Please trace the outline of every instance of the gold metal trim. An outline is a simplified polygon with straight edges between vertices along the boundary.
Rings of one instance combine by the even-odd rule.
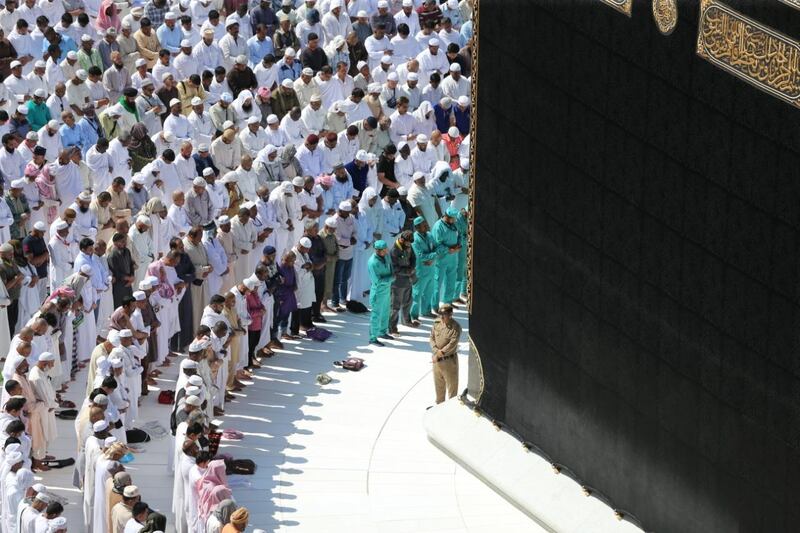
[[[800,10],[800,0],[779,0],[779,1],[796,9]]]
[[[701,0],[697,44],[697,54],[718,67],[736,76],[757,88],[796,107],[800,107],[800,43],[777,31],[754,20],[734,10],[719,0]]]
[[[601,2],[630,17],[632,16],[632,12],[633,0],[600,0]]]
[[[674,31],[678,21],[678,8],[676,0],[652,0],[652,8],[653,16],[658,29],[663,35],[668,36]]]
[[[473,265],[475,210],[476,204],[475,186],[477,171],[476,159],[478,102],[479,41],[479,24],[480,0],[474,0],[472,17],[473,23],[473,35],[472,39],[470,93],[471,110],[469,160],[469,210],[467,272],[468,297],[467,310],[471,315],[474,296],[473,285]]]

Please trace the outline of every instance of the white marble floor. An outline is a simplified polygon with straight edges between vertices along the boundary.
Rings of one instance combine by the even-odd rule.
[[[345,532],[538,532],[544,530],[428,442],[422,423],[425,408],[433,403],[433,388],[427,339],[429,321],[419,330],[402,329],[402,336],[381,349],[366,345],[368,317],[345,314],[329,316],[328,328],[336,335],[327,342],[286,342],[286,349],[271,359],[256,375],[253,383],[228,404],[221,425],[245,432],[244,441],[223,443],[223,451],[239,458],[251,458],[259,465],[255,476],[231,476],[235,500],[250,509],[250,527],[274,531]],[[145,501],[170,517],[172,478],[166,471],[167,440],[149,442],[128,468]],[[71,486],[72,469],[43,473],[41,481],[70,500],[66,513],[72,531],[84,531],[79,492]],[[152,388],[141,409],[140,421],[159,420],[166,426],[168,407],[156,403],[157,391]],[[59,457],[74,455],[75,443],[72,422],[59,421],[60,440],[51,453]],[[366,367],[359,373],[334,368],[331,362],[349,355],[365,357]],[[159,381],[163,388],[174,388],[175,365]],[[314,381],[319,372],[327,372],[334,381],[323,387]],[[77,402],[84,385],[76,385],[67,397]],[[466,357],[462,354],[461,381],[466,384]],[[466,315],[462,312],[456,315],[466,330]],[[85,373],[79,375],[78,383],[85,383]]]

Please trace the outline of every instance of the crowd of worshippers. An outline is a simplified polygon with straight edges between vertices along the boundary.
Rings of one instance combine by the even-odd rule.
[[[178,380],[168,418],[171,447],[166,461],[174,475],[173,510],[177,532],[244,532],[249,513],[235,504],[225,478],[225,464],[215,458],[221,430],[213,421],[266,358],[305,331],[310,338],[329,313],[371,310],[369,340],[376,345],[437,312],[440,305],[465,302],[472,28],[471,0],[260,0],[153,0],[124,6],[109,0],[6,0],[0,12],[0,265],[0,354],[5,354],[0,429],[0,489],[3,533],[67,532],[62,500],[33,477],[66,464],[48,453],[58,435],[56,419],[73,409],[77,446],[73,484],[82,490],[84,522],[71,530],[116,533],[164,531],[166,516],[147,507],[124,464],[149,435],[136,427],[138,409],[164,368],[180,361]],[[69,386],[85,388],[85,400],[77,406],[64,397]]]

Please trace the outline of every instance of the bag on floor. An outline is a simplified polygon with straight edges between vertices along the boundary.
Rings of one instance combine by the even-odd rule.
[[[225,460],[226,470],[226,475],[254,475],[256,468],[254,461],[247,459],[232,459],[230,460]]]
[[[227,440],[241,440],[244,438],[244,434],[238,430],[232,429],[225,429],[222,433],[222,439]]]
[[[344,360],[340,361],[334,361],[334,365],[352,371],[360,371],[364,366],[364,359],[355,357],[349,357]]]
[[[348,311],[354,313],[361,314],[369,312],[366,306],[360,302],[351,300],[346,303],[345,307]]]
[[[60,411],[55,414],[56,417],[65,420],[74,420],[77,418],[78,412],[76,409],[65,409]]]
[[[75,463],[74,458],[67,458],[65,459],[60,459],[47,461],[43,461],[45,465],[52,469],[56,467],[56,469],[74,465]]]
[[[329,330],[319,327],[315,327],[306,331],[307,337],[311,339],[319,342],[323,342],[332,336],[332,334]]]
[[[158,396],[158,403],[161,404],[171,405],[174,403],[175,395],[175,391],[171,390],[162,390]]]

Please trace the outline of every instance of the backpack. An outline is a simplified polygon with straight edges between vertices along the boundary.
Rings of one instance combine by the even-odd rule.
[[[334,361],[334,365],[338,366],[351,371],[360,371],[364,366],[364,359],[355,357],[349,357],[344,360],[340,361]]]
[[[157,402],[160,404],[170,405],[174,403],[175,395],[175,391],[171,390],[163,390],[159,393]]]
[[[365,305],[357,301],[351,300],[346,303],[346,309],[350,312],[358,314],[362,314],[368,312],[368,310]]]
[[[315,327],[306,331],[307,337],[311,339],[316,341],[323,342],[332,336],[332,334],[329,330],[319,327]]]
[[[235,474],[240,475],[251,475],[255,473],[256,467],[254,461],[247,459],[225,459],[226,473],[227,475],[231,475]]]

